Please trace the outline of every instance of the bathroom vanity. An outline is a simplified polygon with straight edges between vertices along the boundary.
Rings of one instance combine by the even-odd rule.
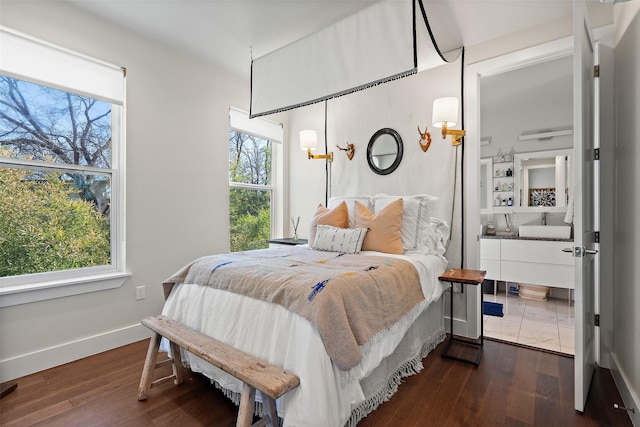
[[[487,272],[486,279],[547,286],[557,288],[574,289],[575,285],[574,276],[574,260],[570,252],[562,252],[566,248],[572,246],[572,239],[554,239],[500,236],[482,236],[480,244],[481,251],[480,268]]]

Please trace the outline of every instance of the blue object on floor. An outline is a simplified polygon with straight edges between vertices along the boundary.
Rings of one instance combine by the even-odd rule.
[[[504,316],[503,311],[503,304],[501,303],[497,303],[486,301],[485,300],[483,306],[484,314],[493,316],[502,317]]]

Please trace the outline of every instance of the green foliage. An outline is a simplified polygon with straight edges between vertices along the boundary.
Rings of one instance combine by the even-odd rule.
[[[110,264],[110,233],[109,220],[98,212],[92,203],[79,199],[76,187],[67,181],[61,180],[59,173],[38,173],[36,177],[31,170],[8,168],[0,168],[0,260],[0,277]]]
[[[260,189],[230,188],[230,241],[231,252],[258,249],[267,247],[271,232],[270,203],[270,192]],[[266,186],[270,185],[271,181],[272,148],[270,141],[230,129],[229,139],[230,182]]]
[[[270,192],[233,188],[230,191],[230,234],[231,238],[230,247],[232,252],[264,248],[268,246],[267,240],[270,238],[270,227],[271,223],[270,212]]]

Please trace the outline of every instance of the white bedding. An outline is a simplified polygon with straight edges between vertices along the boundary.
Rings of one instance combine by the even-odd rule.
[[[381,362],[394,351],[412,324],[433,301],[439,300],[443,290],[437,277],[447,268],[447,261],[441,257],[416,253],[392,256],[410,261],[418,270],[425,299],[390,329],[377,335],[362,347],[363,359],[359,365],[347,372],[339,370],[328,357],[319,333],[308,321],[278,305],[213,288],[190,284],[175,285],[165,304],[162,314],[168,316],[246,352],[258,356],[299,376],[301,382],[298,388],[288,393],[277,401],[279,415],[284,419],[284,426],[343,426],[349,419],[353,410],[365,400],[365,394],[360,381],[371,373]],[[184,353],[184,359],[194,372],[201,372],[218,383],[230,395],[241,392],[241,383],[236,379],[189,353]],[[361,252],[365,255],[376,255],[376,252]],[[167,351],[168,347],[164,341],[161,349]],[[389,258],[389,254],[379,254]]]

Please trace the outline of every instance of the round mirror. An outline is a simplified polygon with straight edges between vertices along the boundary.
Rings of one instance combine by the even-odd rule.
[[[403,153],[403,145],[401,137],[395,130],[388,128],[383,128],[374,133],[369,142],[367,150],[367,161],[370,167],[376,174],[385,175],[392,173],[399,165],[402,159]]]

